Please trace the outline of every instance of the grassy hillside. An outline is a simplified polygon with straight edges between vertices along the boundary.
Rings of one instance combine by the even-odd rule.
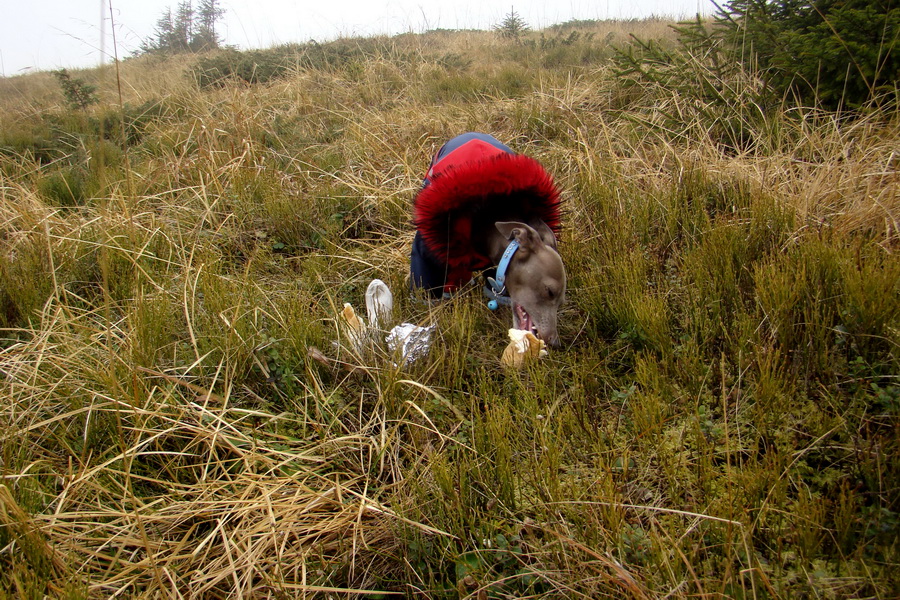
[[[188,58],[142,59],[73,75],[97,87],[99,102],[84,110],[68,108],[55,79],[43,73],[0,80],[0,592],[8,597],[99,597],[744,598],[888,598],[900,595],[900,368],[900,188],[898,115],[875,112],[857,117],[787,107],[762,110],[751,101],[760,82],[741,74],[722,75],[699,55],[669,78],[627,71],[612,48],[631,45],[628,33],[675,44],[666,22],[574,23],[508,42],[489,32],[436,32]],[[563,347],[517,374],[499,364],[511,316],[491,313],[476,289],[432,308],[409,296],[410,203],[433,154],[444,140],[467,130],[485,131],[544,163],[564,190],[565,214],[561,251],[569,272],[569,298],[561,316]],[[376,276],[393,288],[396,320],[437,326],[431,354],[406,368],[397,367],[380,339],[360,350],[350,343],[337,313],[346,301],[363,313],[365,287]]]

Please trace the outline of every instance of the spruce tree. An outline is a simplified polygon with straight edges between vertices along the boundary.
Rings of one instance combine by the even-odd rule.
[[[775,90],[808,104],[817,103],[822,106],[834,109],[841,107],[857,108],[872,100],[897,100],[897,82],[900,78],[900,4],[892,0],[733,0],[716,15],[717,23],[723,27],[724,37],[739,55],[742,62],[760,70]]]
[[[197,14],[197,28],[196,33],[192,41],[192,47],[196,50],[200,51],[214,49],[219,47],[220,41],[216,32],[216,22],[224,16],[225,10],[219,7],[218,0],[201,0],[198,7]]]
[[[174,16],[171,8],[167,8],[156,23],[154,37],[143,41],[138,54],[157,53],[173,53],[212,50],[219,47],[220,40],[216,31],[216,22],[224,16],[225,10],[220,7],[218,0],[200,0],[196,12],[190,0],[184,0],[178,4]]]
[[[154,36],[142,41],[139,52],[141,54],[170,51],[172,47],[174,36],[174,23],[171,9],[167,8],[157,21],[155,27]]]
[[[96,90],[96,86],[87,84],[81,78],[73,78],[65,68],[51,72],[60,84],[67,103],[71,109],[76,109],[85,110],[92,104],[99,102],[99,98],[95,94]]]
[[[526,22],[518,14],[513,7],[500,24],[494,27],[501,37],[514,40],[519,41],[520,37],[530,29]]]
[[[194,15],[192,6],[190,0],[183,0],[177,7],[174,25],[173,38],[173,50],[180,52],[190,50],[192,47],[191,43],[193,35],[193,23]]]

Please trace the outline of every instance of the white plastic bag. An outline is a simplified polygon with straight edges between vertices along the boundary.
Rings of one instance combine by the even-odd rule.
[[[387,327],[392,320],[393,302],[393,298],[392,293],[386,284],[380,279],[374,279],[367,288],[365,296],[369,327],[376,329]]]

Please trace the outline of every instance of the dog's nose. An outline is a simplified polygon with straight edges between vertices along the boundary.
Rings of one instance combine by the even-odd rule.
[[[539,336],[549,347],[557,348],[561,346],[560,338],[556,332],[549,335],[545,335],[542,331]]]

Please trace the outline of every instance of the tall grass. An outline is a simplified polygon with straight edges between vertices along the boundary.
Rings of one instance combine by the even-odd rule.
[[[518,46],[482,32],[446,32],[341,42],[332,50],[349,60],[318,65],[295,60],[265,84],[230,81],[201,89],[193,61],[135,60],[123,64],[125,106],[118,106],[107,70],[79,73],[105,101],[80,113],[67,112],[42,74],[0,81],[0,479],[0,592],[10,597],[637,597],[892,597],[898,593],[898,350],[900,326],[896,115],[876,113],[852,121],[811,109],[778,109],[744,119],[741,104],[704,104],[668,87],[640,82],[624,87],[607,47],[623,25],[592,23],[534,33]],[[491,313],[475,289],[435,307],[408,295],[409,205],[432,154],[446,138],[466,130],[486,131],[543,161],[564,188],[566,217],[561,248],[571,282],[560,325],[565,347],[517,374],[500,368],[509,315]],[[365,287],[375,276],[395,292],[395,319],[437,326],[430,356],[402,368],[378,338],[360,348],[348,338],[338,314],[345,301],[362,310]],[[743,118],[739,145],[724,125]]]

